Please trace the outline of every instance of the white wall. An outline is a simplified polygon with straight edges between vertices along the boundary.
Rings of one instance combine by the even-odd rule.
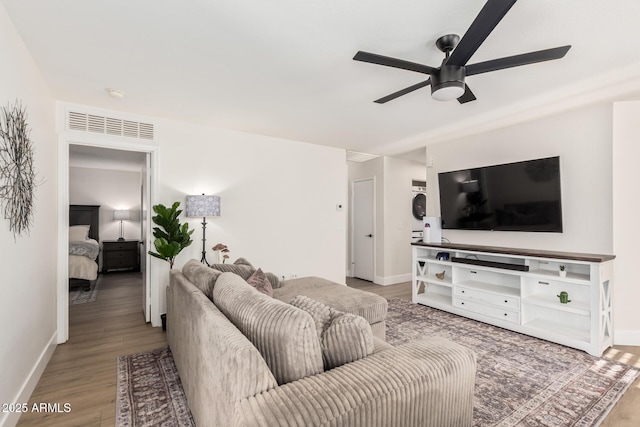
[[[123,222],[124,239],[140,239],[140,223],[139,219],[141,174],[136,172],[74,167],[69,167],[69,204],[100,205],[100,240],[113,240],[120,237],[120,221],[113,221],[113,214],[114,210],[126,209],[131,211],[131,220]]]
[[[434,156],[435,166],[428,169],[427,213],[431,215],[439,215],[437,172],[557,155],[561,157],[564,233],[533,233],[443,230],[443,236],[456,243],[461,243],[607,254],[615,254],[613,298],[614,330],[614,343],[622,345],[640,345],[640,325],[637,312],[637,303],[640,299],[640,289],[638,285],[637,246],[640,236],[637,225],[640,206],[637,198],[638,162],[640,155],[640,102],[620,102],[622,103],[594,105],[506,128],[449,142],[427,146],[427,153]]]
[[[221,196],[221,216],[207,219],[207,243],[208,261],[213,261],[212,247],[218,243],[225,243],[230,249],[230,262],[239,257],[245,257],[255,266],[288,278],[293,272],[298,276],[315,275],[343,283],[346,274],[345,267],[346,211],[337,211],[336,204],[346,205],[346,155],[345,150],[269,137],[187,124],[169,120],[155,120],[158,142],[160,146],[159,189],[159,202],[168,205],[179,200],[184,209],[185,195],[206,193]],[[177,257],[175,267],[179,268],[191,258],[201,259],[202,218],[184,218],[194,229],[193,244]],[[164,310],[164,286],[168,281],[168,266],[163,261],[153,258],[152,267],[160,284],[160,308]]]
[[[640,319],[636,305],[640,299],[640,292],[637,256],[640,239],[640,227],[638,227],[640,207],[640,200],[637,187],[640,183],[638,171],[638,160],[640,156],[640,101],[615,103],[613,107],[613,253],[617,255],[614,264],[614,281],[613,295],[615,342],[619,344],[640,346]]]
[[[375,177],[375,223],[375,262],[374,283],[384,285],[398,283],[411,280],[411,249],[412,213],[411,209],[412,185],[412,180],[425,180],[426,171],[424,163],[402,159],[386,157],[380,157],[364,162],[348,162],[349,199],[351,203],[351,182],[358,180]],[[349,228],[351,231],[351,208],[349,204]],[[348,251],[348,265],[351,266],[351,251]],[[349,249],[351,246],[351,237],[349,233]]]
[[[384,213],[385,225],[384,280],[381,284],[392,284],[411,280],[411,234],[414,222],[411,203],[412,195],[412,180],[425,180],[426,176],[425,164],[418,162],[394,158],[384,157],[384,164],[385,175],[384,184]]]
[[[35,189],[33,222],[28,235],[14,237],[9,230],[9,221],[0,214],[0,267],[2,271],[2,279],[0,283],[0,324],[4,326],[0,341],[0,403],[27,402],[55,346],[56,320],[56,201],[57,184],[56,165],[56,154],[57,142],[54,131],[54,100],[34,62],[17,33],[3,6],[0,1],[0,50],[4,58],[3,65],[0,69],[0,107],[19,100],[28,113],[27,121],[31,130],[30,138],[35,152],[34,165],[39,184]],[[14,425],[19,415],[0,411],[0,425]]]
[[[612,229],[612,121],[610,104],[601,104],[559,114],[513,126],[438,144],[427,145],[427,155],[434,157],[434,167],[427,168],[427,212],[429,216],[439,216],[439,194],[437,186],[437,173],[467,168],[554,156],[560,156],[563,209],[563,233],[538,233],[444,230],[443,236],[456,243],[460,243],[598,253],[612,253],[613,248]]]

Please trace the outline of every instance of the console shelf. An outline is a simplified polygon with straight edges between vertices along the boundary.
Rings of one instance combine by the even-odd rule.
[[[412,301],[418,303],[585,351],[598,357],[613,344],[612,313],[611,301],[613,261],[616,256],[466,245],[413,243]],[[567,291],[570,302],[561,304],[558,294]],[[451,261],[439,260],[438,253],[447,252]],[[565,266],[566,276],[559,276],[559,265]],[[445,272],[443,279],[436,278],[435,274]]]

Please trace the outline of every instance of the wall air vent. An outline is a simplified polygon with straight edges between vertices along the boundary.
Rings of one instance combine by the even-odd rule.
[[[97,115],[82,113],[69,110],[67,120],[67,126],[69,130],[87,132],[149,140],[154,140],[154,125],[152,124]]]

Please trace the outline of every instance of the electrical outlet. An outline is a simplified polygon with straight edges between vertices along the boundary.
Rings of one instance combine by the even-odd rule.
[[[298,277],[297,274],[298,273],[291,273],[290,277],[293,279]]]

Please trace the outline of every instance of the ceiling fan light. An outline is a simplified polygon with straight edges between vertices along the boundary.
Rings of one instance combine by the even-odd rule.
[[[444,82],[436,87],[432,87],[432,98],[439,101],[448,101],[456,99],[463,95],[465,91],[465,83],[460,81],[451,81],[447,82]]]

